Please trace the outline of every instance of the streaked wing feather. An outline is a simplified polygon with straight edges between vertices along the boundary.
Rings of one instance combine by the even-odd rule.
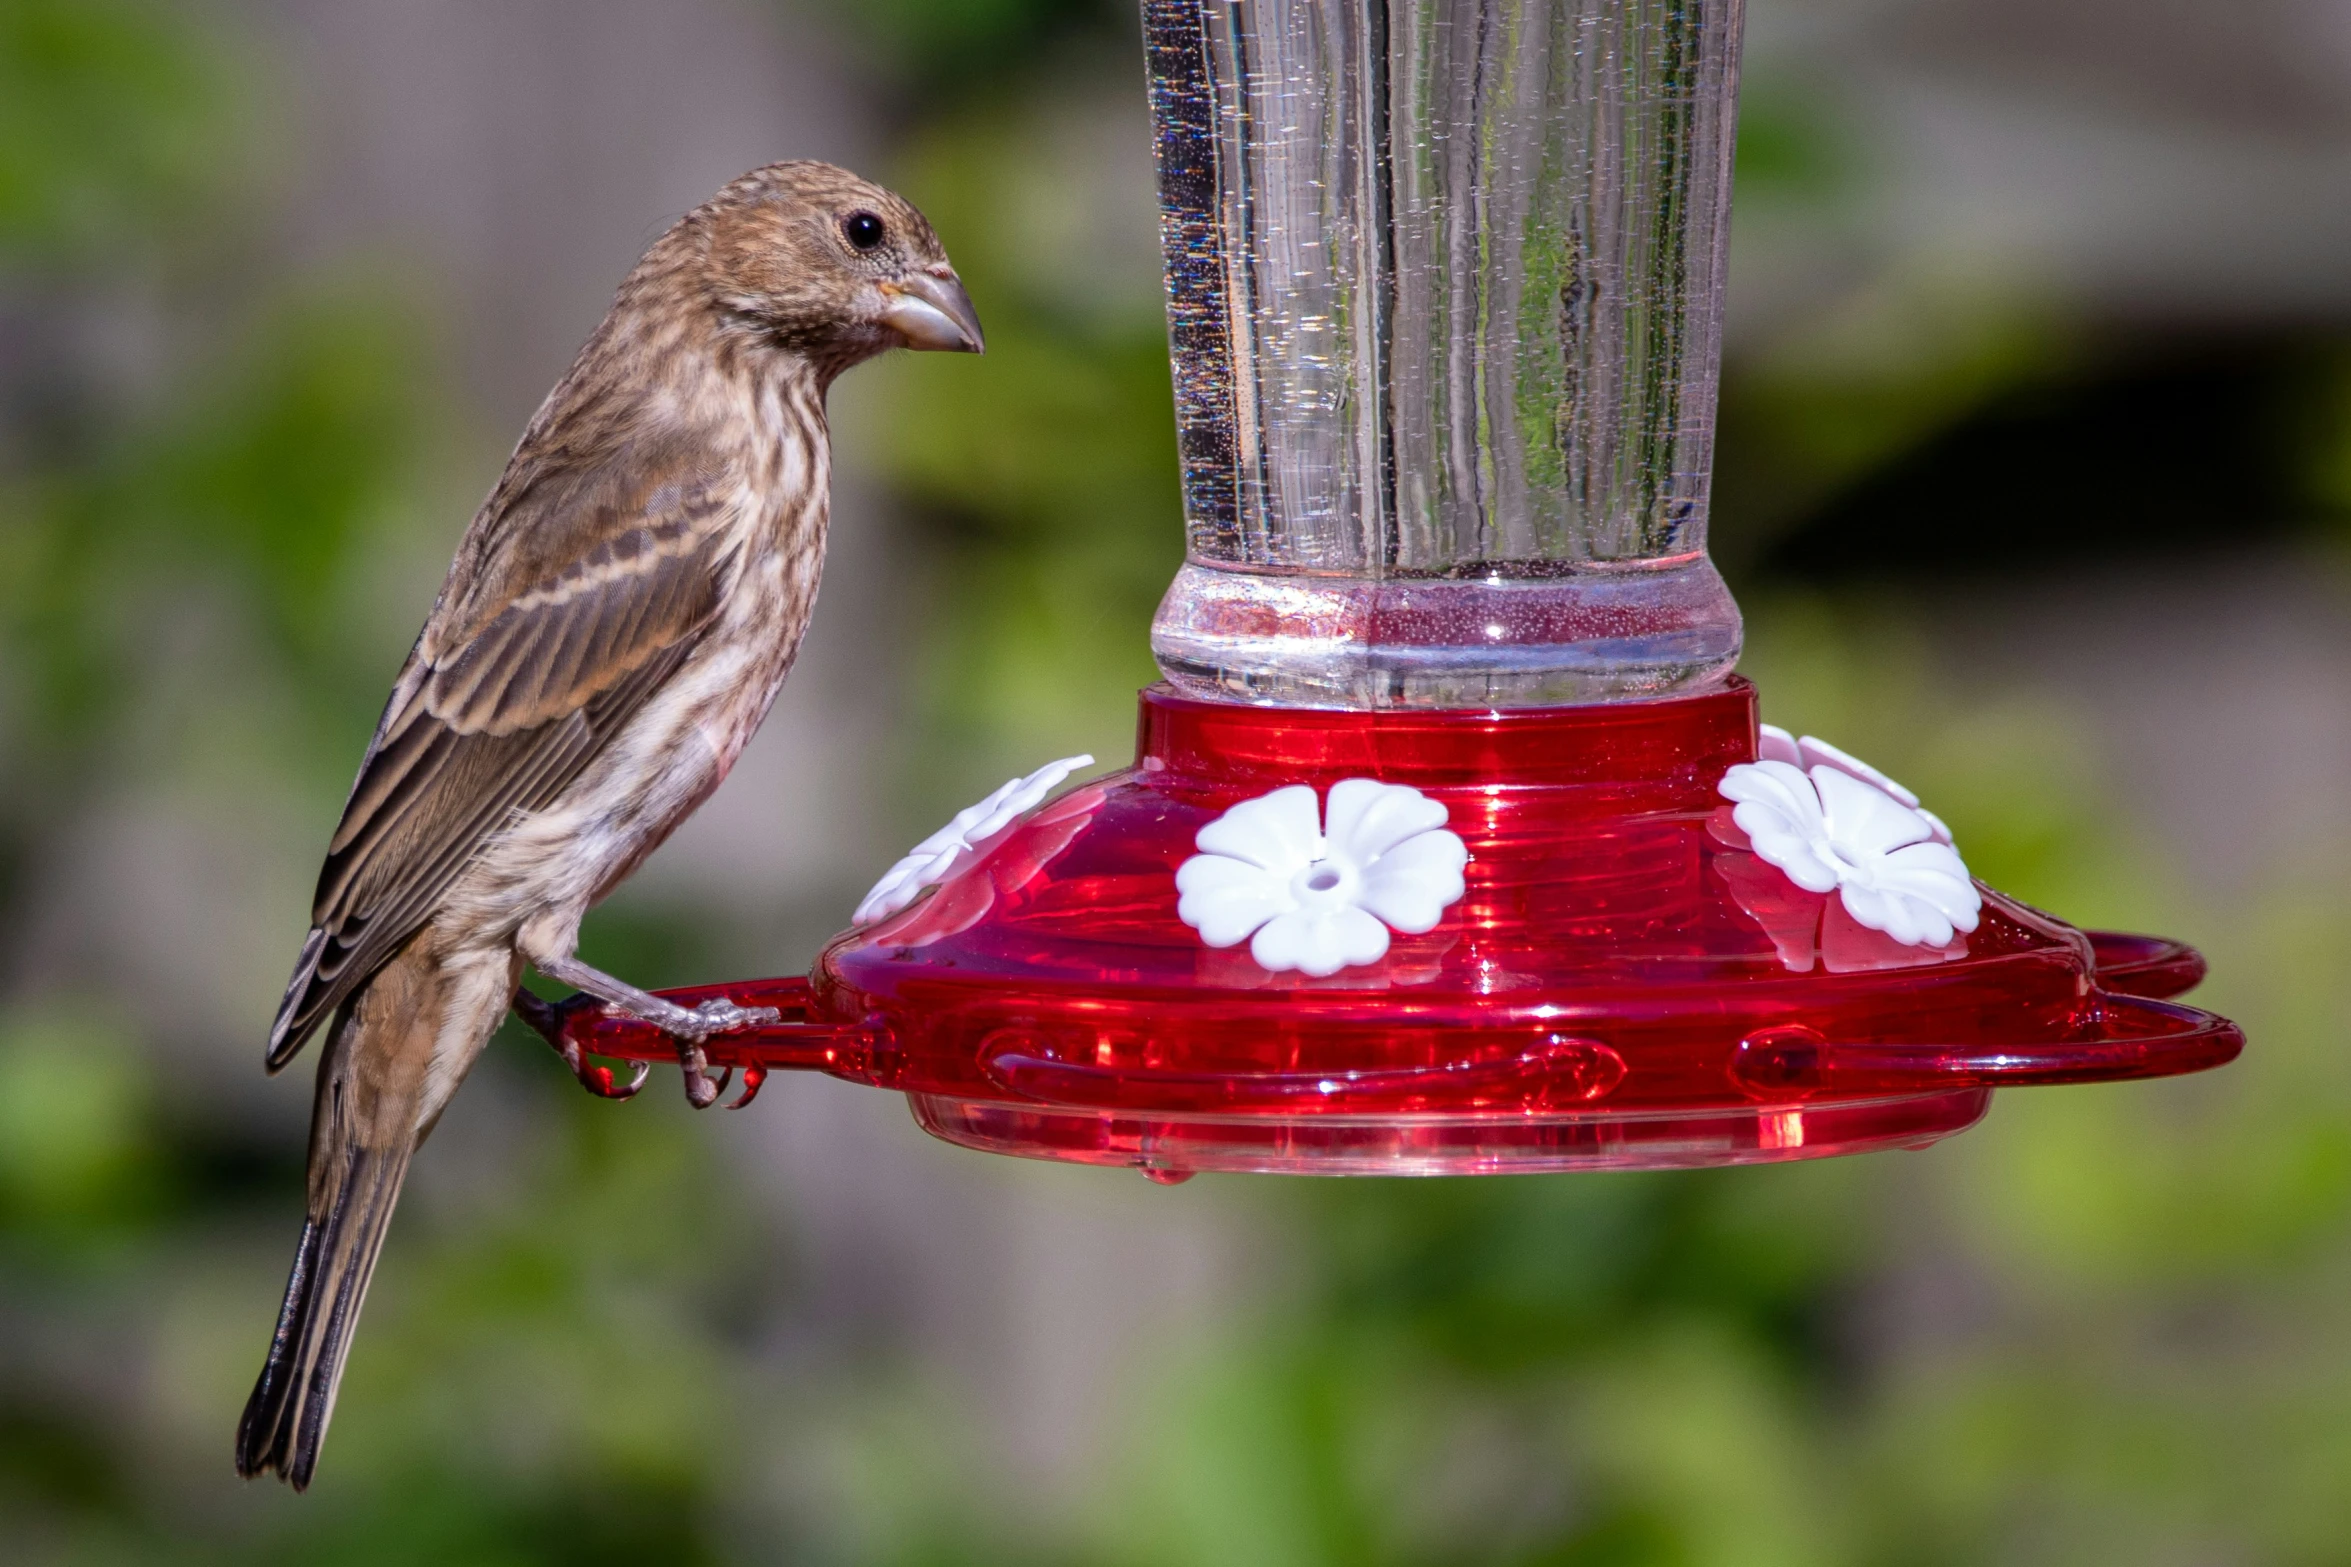
[[[383,888],[384,900],[369,910],[370,928],[400,933],[390,939],[394,946],[417,928],[475,850],[517,810],[534,810],[553,800],[600,752],[602,744],[689,653],[694,643],[689,639],[676,643],[617,687],[594,698],[584,710],[544,729],[560,732],[548,737],[541,731],[526,731],[515,737],[541,741],[516,758],[514,772],[498,779],[495,788],[479,790],[480,802],[473,817],[457,830],[442,834],[437,855],[429,863],[416,865],[387,856],[387,863],[405,871],[398,881]],[[377,889],[371,884],[354,888],[352,903],[365,906]],[[451,794],[474,780],[468,778],[452,786]]]
[[[598,538],[561,569],[517,593],[471,636],[436,659],[422,642],[381,723],[322,867],[309,939],[271,1033],[268,1062],[273,1071],[293,1056],[309,1033],[416,932],[483,844],[516,815],[551,805],[691,652],[718,607],[731,543],[716,485],[670,483],[646,491],[660,512],[622,509],[588,486],[562,486],[562,501],[602,500],[613,516]]]

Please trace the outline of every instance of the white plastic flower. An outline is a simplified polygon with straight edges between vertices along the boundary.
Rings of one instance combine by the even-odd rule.
[[[1795,885],[1816,893],[1836,892],[1853,920],[1908,945],[1940,946],[1977,926],[1982,901],[1942,822],[1916,807],[1916,797],[1867,765],[1809,736],[1800,741],[1766,725],[1761,762],[1731,766],[1717,790],[1734,804],[1733,818],[1759,857],[1780,869]]]
[[[1286,787],[1236,805],[1196,834],[1197,853],[1177,871],[1178,916],[1215,949],[1250,941],[1251,957],[1269,972],[1296,970],[1317,978],[1382,959],[1390,946],[1390,929],[1417,935],[1435,929],[1446,909],[1465,894],[1466,845],[1446,828],[1447,808],[1414,788],[1357,778],[1341,781],[1329,790],[1327,820],[1319,823],[1316,790],[1304,784]]]
[[[1871,765],[1814,736],[1795,737],[1787,730],[1771,724],[1760,725],[1760,759],[1783,761],[1806,769],[1824,765],[1876,786],[1916,813],[1929,824],[1935,838],[1948,845],[1954,841],[1951,831],[1939,817],[1922,807],[1916,794]]]
[[[1094,763],[1090,754],[1057,760],[1024,777],[1013,779],[976,804],[958,813],[947,825],[922,841],[893,865],[865,896],[853,915],[852,924],[866,925],[905,908],[926,888],[945,879],[978,846],[1010,827],[1077,769]]]

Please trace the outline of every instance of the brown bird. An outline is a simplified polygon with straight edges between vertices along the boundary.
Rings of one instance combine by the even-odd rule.
[[[530,422],[505,472],[465,534],[440,595],[397,680],[325,858],[308,935],[267,1044],[274,1073],[331,1014],[312,1115],[306,1221],[268,1358],[241,1420],[235,1462],[246,1477],[272,1468],[299,1490],[311,1480],[357,1317],[409,1162],[511,1005],[553,1038],[551,1008],[517,988],[524,966],[661,1027],[676,1039],[694,1104],[717,1097],[701,1044],[712,1034],[771,1017],[715,1001],[687,1011],[587,966],[574,955],[581,919],[717,787],[766,714],[791,665],[818,591],[830,509],[826,390],[842,371],[891,347],[980,352],[983,337],[971,303],[926,219],[901,197],[827,164],[788,161],[745,174],[661,236],[621,285],[608,315]]]

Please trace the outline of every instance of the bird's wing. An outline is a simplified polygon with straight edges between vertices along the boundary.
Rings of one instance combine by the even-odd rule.
[[[642,450],[595,470],[509,476],[467,548],[479,562],[467,593],[447,592],[396,685],[321,868],[311,931],[270,1034],[267,1064],[274,1071],[292,1057],[315,1026],[412,937],[484,842],[517,815],[549,805],[691,653],[717,610],[732,560],[731,479],[695,469],[687,459],[649,460]]]

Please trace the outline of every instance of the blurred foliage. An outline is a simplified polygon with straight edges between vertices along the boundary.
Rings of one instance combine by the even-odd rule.
[[[16,1236],[58,1246],[94,1241],[151,1205],[151,1086],[134,1049],[118,1027],[53,1012],[0,1018],[0,1214]]]
[[[231,112],[220,65],[188,20],[136,0],[7,0],[0,8],[0,249],[53,262],[105,246],[155,238],[159,211],[184,211],[218,180],[221,171],[211,161]]]
[[[1985,1127],[1927,1153],[1738,1171],[1435,1182],[1197,1182],[1154,1201],[1215,1204],[1266,1229],[1263,1289],[1229,1322],[1123,1369],[1118,1429],[1069,1497],[1023,1497],[973,1435],[967,1402],[886,1343],[813,1366],[793,1352],[793,1240],[726,1177],[713,1128],[652,1093],[623,1115],[584,1099],[528,1040],[501,1041],[467,1089],[466,1116],[419,1164],[313,1493],[231,1482],[226,1443],[274,1306],[302,1179],[296,1134],[187,1098],[168,1028],[12,965],[0,988],[0,1554],[10,1562],[837,1562],[875,1565],[1763,1567],[1767,1564],[2338,1562],[2351,1554],[2351,1055],[2341,1050],[2351,910],[2338,844],[2218,905],[2106,806],[2107,772],[2061,692],[1957,692],[1900,593],[1781,586],[1748,594],[1753,672],[1780,723],[1838,736],[1932,797],[1988,881],[2084,920],[2194,934],[2215,959],[2211,1003],[2248,1023],[2256,1048],[2227,1074],[2181,1083],[2005,1095]],[[260,299],[136,390],[60,378],[97,354],[73,338],[12,381],[0,484],[0,932],[23,923],[109,787],[225,750],[237,788],[329,818],[405,631],[378,602],[381,565],[427,502],[445,386],[421,299],[341,276]],[[1046,754],[1124,751],[1150,614],[1180,546],[1138,71],[1097,49],[1112,13],[1055,0],[890,0],[849,15],[909,104],[896,179],[937,221],[983,309],[992,347],[973,375],[908,358],[843,386],[843,442],[905,499],[917,684],[903,762],[921,821]],[[229,37],[139,0],[0,0],[0,300],[11,321],[137,307],[238,149]],[[2087,350],[2068,323],[2011,301],[1909,294],[1732,370],[1725,408],[1724,515],[1749,556],[2015,392],[2072,374]],[[1814,94],[1758,92],[1744,121],[1740,177],[1765,200],[1831,211],[1868,162]],[[684,978],[704,930],[641,910],[591,923],[589,958],[632,975]],[[2308,418],[2310,492],[2351,494],[2351,375]],[[155,308],[213,319],[204,290]]]
[[[36,470],[13,489],[9,518],[10,565],[0,595],[23,720],[58,743],[89,740],[117,719],[139,675],[154,660],[156,627],[170,618],[163,600],[216,594],[225,619],[261,640],[258,655],[321,686],[322,708],[340,709],[383,674],[348,637],[347,573],[416,454],[422,379],[409,321],[372,299],[324,295],[281,302],[228,366],[206,366],[204,394],[104,433],[72,463]]]
[[[2054,375],[2076,351],[2058,326],[2015,302],[1960,293],[1957,297],[1902,297],[1810,337],[1789,351],[1725,368],[1716,482],[1717,509],[1723,519],[1714,548],[1726,569],[1738,575],[1837,496],[2021,386]]]
[[[856,5],[824,11],[824,22],[843,30],[862,49],[866,64],[881,80],[896,84],[912,117],[918,121],[934,112],[940,98],[970,97],[1032,69],[1038,54],[1079,35],[1121,34],[1133,27],[1130,10],[1114,0],[860,0]]]

